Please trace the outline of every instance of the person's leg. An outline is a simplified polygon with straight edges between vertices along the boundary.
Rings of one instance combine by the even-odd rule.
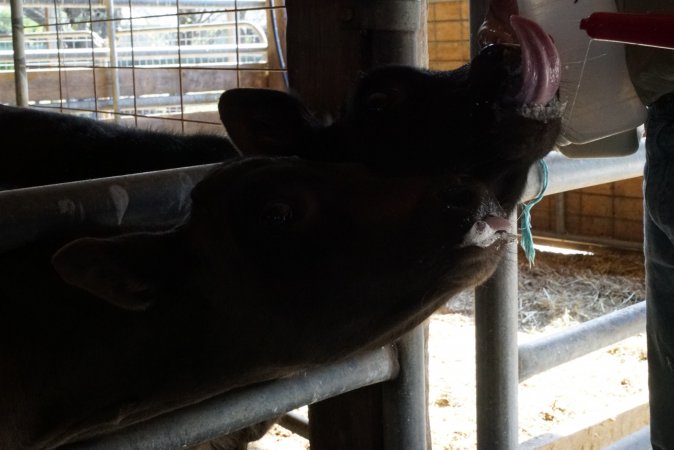
[[[646,132],[647,161],[644,182],[645,215],[644,219],[647,307],[647,329],[651,421],[651,441],[654,449],[674,449],[674,94],[670,94],[656,101],[649,109],[649,115]]]
[[[674,449],[674,280],[674,249],[672,243],[647,215],[645,227],[646,243],[647,315],[648,355],[651,420],[651,440],[654,449]]]

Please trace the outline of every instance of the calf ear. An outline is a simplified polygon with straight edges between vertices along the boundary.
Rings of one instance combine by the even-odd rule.
[[[123,309],[134,311],[142,311],[151,306],[161,293],[166,291],[167,280],[171,278],[167,261],[173,260],[169,255],[171,247],[169,233],[138,233],[109,238],[86,238],[78,239],[66,245],[57,251],[52,259],[53,266],[60,277],[66,282],[82,289]]]
[[[260,89],[239,88],[229,90],[223,93],[218,104],[220,118],[229,136],[241,153],[247,156],[261,155],[270,156],[286,156],[301,155],[303,143],[317,124],[317,120],[304,106],[298,98],[283,92],[266,89]]]

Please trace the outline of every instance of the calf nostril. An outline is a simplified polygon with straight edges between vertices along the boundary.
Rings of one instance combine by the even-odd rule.
[[[479,202],[479,195],[474,189],[464,186],[452,186],[454,187],[447,188],[438,193],[440,198],[445,204],[448,207],[459,207],[463,208],[478,204]]]
[[[286,202],[280,201],[274,201],[265,205],[262,210],[261,219],[264,225],[275,227],[281,227],[289,224],[293,221],[294,213],[292,206]]]

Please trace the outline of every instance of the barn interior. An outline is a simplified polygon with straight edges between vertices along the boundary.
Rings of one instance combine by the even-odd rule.
[[[288,378],[237,390],[84,444],[66,448],[149,449],[191,448],[222,435],[285,414],[277,427],[251,449],[477,449],[642,448],[649,439],[644,335],[646,318],[642,258],[643,234],[642,177],[645,155],[642,124],[645,113],[632,90],[622,98],[601,92],[595,84],[608,85],[600,70],[579,65],[570,68],[566,95],[578,103],[563,141],[546,159],[545,173],[538,165],[531,170],[523,203],[531,202],[531,231],[537,250],[537,262],[530,264],[516,242],[489,282],[448,302],[436,317],[390,346]],[[476,36],[490,3],[486,0],[21,0],[0,0],[0,103],[52,111],[155,130],[226,135],[217,112],[218,97],[229,88],[252,87],[294,92],[327,119],[338,115],[351,86],[370,68],[395,64],[450,71],[468,63],[477,50]],[[124,220],[125,226],[150,220],[163,224],[178,220],[187,190],[184,180],[199,181],[211,167],[200,166],[0,192],[0,249],[13,247],[49,228],[69,226],[72,222],[45,205],[65,192],[85,206],[86,220],[113,225],[119,219],[107,209],[110,186],[122,182],[132,194]],[[560,378],[576,377],[581,385],[584,373],[608,364],[606,354],[619,360],[640,374],[607,383],[608,374],[596,375],[597,384],[624,393],[609,405],[590,402],[582,412],[570,411],[578,398],[563,398],[553,393],[559,378],[540,378],[567,367]],[[579,50],[582,62],[593,61],[592,53],[620,55],[621,45],[594,43],[585,35],[567,46]],[[448,370],[469,373],[468,379],[439,373],[446,363],[433,363],[433,352],[446,353],[451,361],[454,346],[469,346],[470,354]],[[542,8],[534,1],[520,2],[521,13],[543,22],[559,19],[558,1]],[[583,114],[594,114],[588,103],[607,113],[599,125],[582,130]],[[445,328],[461,324],[471,337],[451,335]],[[454,399],[457,384],[467,389],[465,405]],[[580,20],[588,9],[563,14],[568,22]],[[572,254],[545,253],[539,244]],[[526,394],[527,386],[539,386],[538,394]],[[586,366],[570,366],[581,359]]]

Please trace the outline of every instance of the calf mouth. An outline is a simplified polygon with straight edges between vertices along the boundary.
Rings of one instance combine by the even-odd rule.
[[[519,15],[519,8],[516,0],[490,0],[488,9],[485,19],[478,32],[477,39],[481,49],[496,44],[519,46],[521,54],[521,64],[522,84],[516,97],[522,104],[535,105],[546,105],[555,97],[558,90],[561,74],[561,65],[558,52],[551,37],[535,22]]]
[[[485,186],[471,178],[463,177],[458,181],[454,181],[438,194],[448,213],[463,216],[463,228],[464,232],[462,241],[458,244],[458,248],[471,247],[488,248],[495,244],[500,244],[515,240],[514,227],[506,212],[493,195]]]
[[[495,244],[499,244],[507,242],[511,242],[516,239],[516,235],[512,233],[513,225],[510,220],[505,217],[490,214],[475,221],[465,235],[460,247],[473,247],[488,248]]]

